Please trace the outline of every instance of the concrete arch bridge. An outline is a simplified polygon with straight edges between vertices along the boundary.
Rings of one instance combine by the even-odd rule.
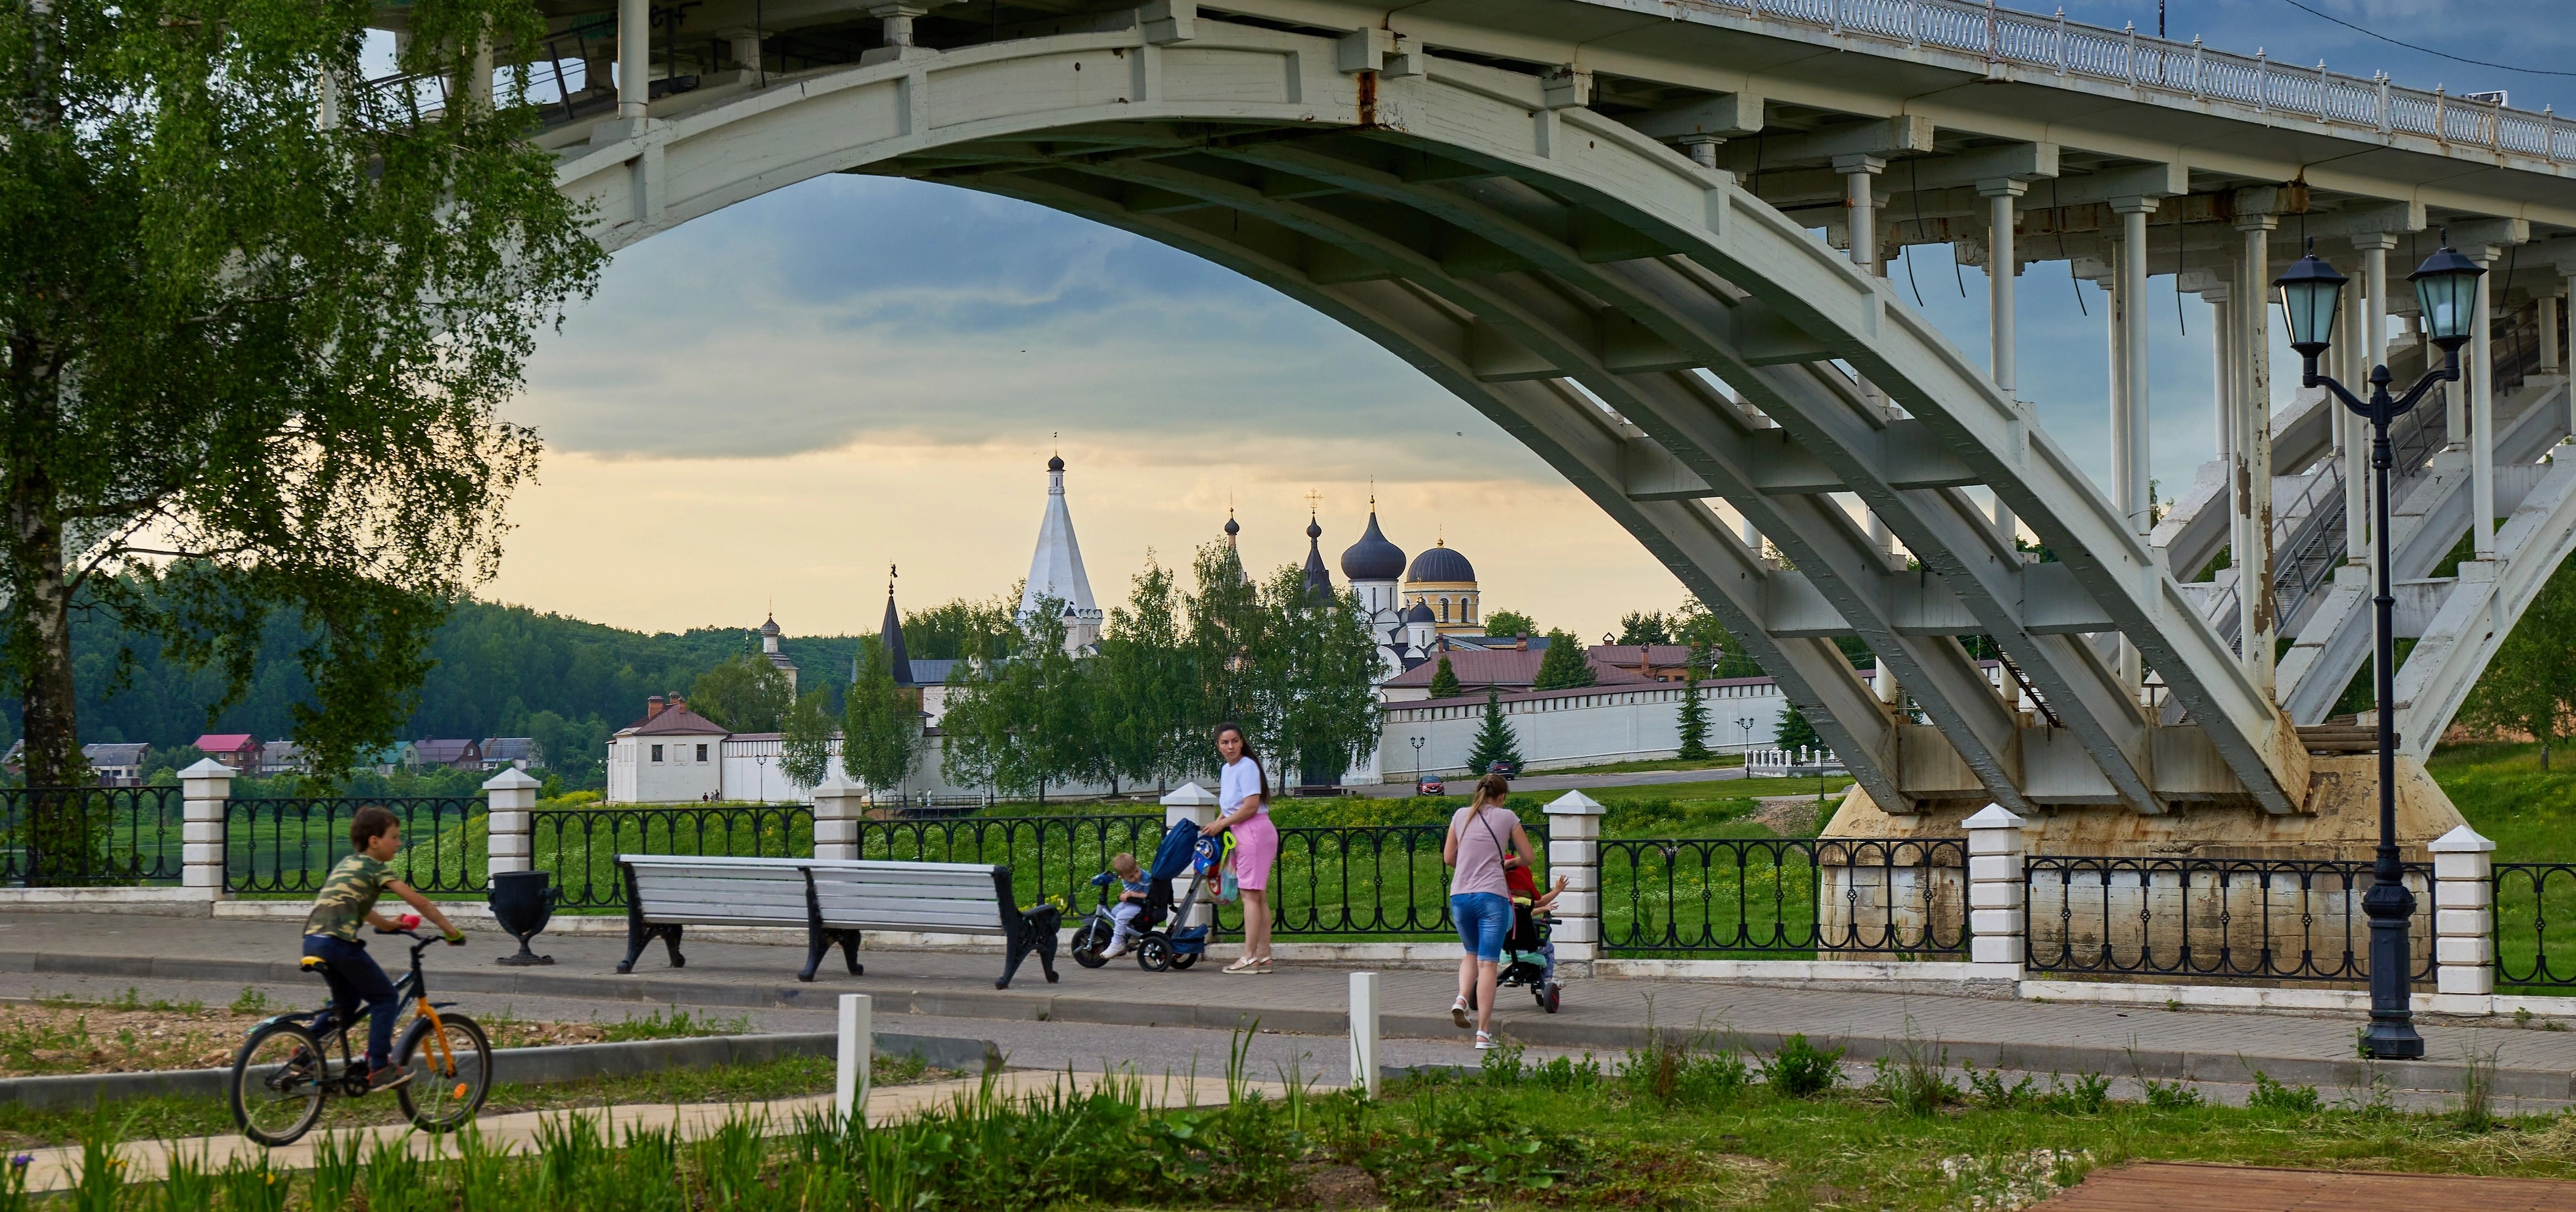
[[[2275,416],[2262,286],[2308,234],[2356,279],[2338,370],[2411,344],[2403,256],[2436,228],[2487,265],[2494,337],[2468,349],[2472,382],[2412,451],[2398,538],[2418,644],[2401,674],[2400,729],[2420,757],[2546,574],[2576,545],[2576,461],[2541,461],[2569,428],[2560,298],[2576,249],[2576,131],[2545,115],[1949,0],[1431,0],[1394,11],[1327,0],[1101,3],[1090,0],[712,0],[670,8],[544,0],[559,40],[523,55],[562,87],[540,139],[612,248],[824,172],[894,175],[983,190],[1082,215],[1218,261],[1330,315],[1398,354],[1536,451],[1641,541],[1738,635],[1858,776],[1836,832],[1950,834],[1961,812],[1996,801],[2071,837],[2341,848],[2367,835],[2368,765],[2323,724],[2367,647],[2352,425],[2304,396]],[[1973,358],[1896,297],[1881,269],[1897,248],[1936,241],[1991,267],[2062,258],[2111,290],[2113,484],[2090,480],[2014,393],[2013,273],[1993,274],[1993,349]],[[2144,282],[2152,270],[2219,304],[2216,463],[2159,528],[2148,499]],[[2443,831],[2457,817],[2410,763],[2410,838]],[[2466,530],[2478,556],[2441,583],[2429,573]],[[1878,655],[1876,671],[1856,671],[1832,641],[1852,634]],[[2196,580],[2223,545],[2236,557],[2220,580]]]

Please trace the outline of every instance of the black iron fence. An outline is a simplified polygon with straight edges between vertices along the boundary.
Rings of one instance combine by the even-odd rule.
[[[1600,844],[1601,926],[1604,952],[1632,956],[1662,953],[1703,958],[1927,958],[1956,956],[1967,950],[1966,844],[1963,839],[1868,841],[1821,839],[1604,839]]]
[[[2492,874],[2495,982],[2498,987],[2576,987],[2576,928],[2563,928],[2554,939],[2549,932],[2551,922],[2576,923],[2576,863],[2495,863]]]
[[[2363,982],[2369,975],[2368,927],[2361,903],[2374,878],[2370,862],[2035,856],[2025,858],[2026,968],[2032,972],[2331,982]],[[2434,903],[2430,866],[2406,863],[2403,874],[2418,903],[2411,924],[2411,980],[2432,980]]]
[[[486,886],[485,806],[482,797],[299,797],[273,799],[236,799],[227,804],[225,818],[226,890],[244,894],[307,894],[317,891],[334,865],[353,851],[348,828],[359,809],[373,806],[392,812],[400,825],[401,850],[389,865],[396,876],[427,894],[481,893]]]
[[[175,883],[181,877],[183,856],[183,796],[178,787],[37,787],[0,790],[0,884],[31,886],[82,886]]]
[[[1132,854],[1142,865],[1151,865],[1165,829],[1163,817],[1151,814],[870,819],[859,822],[858,855],[861,859],[995,864],[1012,867],[1014,896],[1027,905],[1049,897],[1061,898],[1070,914],[1087,911],[1096,895],[1089,882],[1119,853]]]
[[[583,808],[531,812],[531,859],[534,869],[551,872],[563,907],[572,909],[621,907],[626,904],[625,890],[614,861],[619,854],[789,858],[805,858],[813,855],[814,816],[810,805],[698,806]]]

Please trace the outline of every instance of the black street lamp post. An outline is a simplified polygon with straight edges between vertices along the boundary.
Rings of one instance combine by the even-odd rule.
[[[2389,431],[2394,420],[2412,410],[2435,385],[2459,380],[2458,349],[2470,337],[2481,267],[2445,245],[2411,274],[2427,338],[2444,352],[2444,362],[2396,398],[2388,392],[2392,376],[2384,364],[2370,369],[2367,401],[2318,370],[2318,359],[2330,347],[2345,278],[2311,251],[2274,281],[2295,351],[2303,357],[2303,386],[2324,388],[2371,424],[2376,575],[2375,617],[2379,835],[2372,884],[2363,901],[2369,928],[2370,1023],[2361,1043],[2365,1054],[2375,1059],[2415,1059],[2424,1056],[2424,1045],[2411,1020],[2409,922],[2417,902],[2404,883],[2395,834],[2395,728],[2393,706],[2393,596],[2391,590],[2388,486],[2393,459]]]

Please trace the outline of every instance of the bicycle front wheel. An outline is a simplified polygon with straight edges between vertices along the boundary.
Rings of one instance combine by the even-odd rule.
[[[470,1122],[487,1097],[491,1083],[492,1055],[486,1034],[480,1026],[464,1014],[443,1011],[434,1022],[428,1017],[415,1018],[401,1037],[393,1062],[411,1073],[411,1080],[395,1089],[399,1104],[415,1125],[425,1132],[438,1133],[452,1132]]]
[[[306,1134],[320,1118],[328,1095],[327,1060],[318,1039],[301,1024],[280,1020],[255,1029],[237,1054],[230,1085],[231,1110],[245,1137],[271,1147],[289,1144]]]

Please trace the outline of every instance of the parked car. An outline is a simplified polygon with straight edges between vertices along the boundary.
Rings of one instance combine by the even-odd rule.
[[[1441,778],[1429,776],[1424,776],[1417,779],[1415,795],[1424,796],[1437,796],[1445,794],[1445,784]]]
[[[1488,773],[1501,775],[1507,778],[1516,777],[1518,772],[1516,763],[1508,761],[1495,761],[1488,767]]]

